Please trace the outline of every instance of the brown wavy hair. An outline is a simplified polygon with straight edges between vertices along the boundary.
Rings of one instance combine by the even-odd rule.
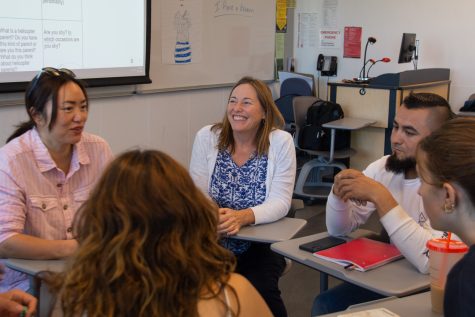
[[[217,208],[194,184],[186,169],[164,152],[149,150],[134,150],[118,156],[109,166],[86,202],[78,213],[74,227],[79,247],[67,271],[62,276],[60,299],[65,316],[77,316],[87,312],[88,317],[101,316],[198,316],[198,303],[200,299],[216,298],[225,305],[221,295],[225,286],[229,286],[237,300],[236,292],[227,283],[235,267],[235,260],[232,254],[218,244],[217,226],[218,220]],[[235,315],[239,314],[239,306]]]
[[[261,123],[256,136],[257,150],[257,154],[260,156],[268,153],[270,144],[269,137],[270,133],[275,129],[281,129],[284,124],[284,118],[273,101],[272,94],[268,86],[263,81],[250,77],[243,77],[234,85],[228,97],[229,100],[234,89],[239,86],[244,84],[248,84],[252,86],[256,92],[259,101],[265,113],[265,118]],[[224,150],[229,148],[232,154],[234,151],[234,141],[232,128],[227,115],[227,111],[226,111],[222,120],[222,122],[214,124],[212,127],[212,131],[219,131],[218,146],[217,144],[218,150]]]
[[[418,152],[422,151],[426,153],[426,168],[431,176],[431,180],[424,180],[435,186],[442,187],[445,182],[453,182],[459,184],[466,192],[471,204],[475,206],[475,118],[459,117],[446,122],[441,128],[422,140],[418,146]]]

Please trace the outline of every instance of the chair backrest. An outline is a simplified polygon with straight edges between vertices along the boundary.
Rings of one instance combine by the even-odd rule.
[[[300,78],[288,78],[281,83],[280,93],[280,97],[275,100],[276,105],[283,116],[285,121],[286,125],[292,124],[294,121],[293,102],[293,98],[297,96],[312,96],[312,90],[308,83],[304,79]]]
[[[277,107],[281,113],[284,118],[286,124],[295,122],[294,121],[293,105],[293,99],[296,95],[285,95],[275,100],[275,103]]]
[[[312,96],[312,89],[310,86],[304,79],[300,78],[288,78],[281,83],[280,92],[280,96],[290,95],[307,96]]]

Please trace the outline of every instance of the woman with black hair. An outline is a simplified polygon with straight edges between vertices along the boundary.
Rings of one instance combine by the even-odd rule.
[[[84,86],[71,71],[66,69],[45,68],[30,82],[25,95],[25,104],[29,120],[19,125],[17,129],[7,140],[7,144],[0,149],[0,258],[47,259],[59,259],[70,255],[78,248],[72,232],[72,221],[77,210],[87,197],[106,164],[111,160],[112,154],[109,146],[102,138],[83,132],[88,116],[88,98]],[[28,289],[28,281],[25,275],[7,269],[4,281],[0,283],[0,291],[5,291],[13,288]]]

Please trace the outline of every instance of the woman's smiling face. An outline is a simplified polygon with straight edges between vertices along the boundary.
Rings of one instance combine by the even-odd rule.
[[[232,127],[233,133],[256,133],[258,130],[262,121],[265,117],[264,109],[260,103],[255,90],[250,84],[243,84],[236,87],[232,92],[228,101],[227,112],[228,119]]]

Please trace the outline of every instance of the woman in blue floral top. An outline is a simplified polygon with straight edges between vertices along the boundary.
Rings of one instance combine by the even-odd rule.
[[[226,112],[222,122],[202,128],[197,134],[194,142],[190,167],[190,172],[197,186],[210,196],[219,206],[219,220],[218,231],[222,238],[222,244],[236,255],[238,264],[236,271],[248,278],[261,294],[269,306],[274,316],[287,316],[286,310],[280,295],[278,280],[285,266],[284,258],[270,251],[270,245],[225,238],[237,234],[243,226],[272,222],[285,216],[290,207],[296,172],[296,161],[294,144],[291,135],[281,130],[284,122],[282,116],[273,101],[271,92],[265,83],[250,77],[243,77],[233,88],[229,96]]]

